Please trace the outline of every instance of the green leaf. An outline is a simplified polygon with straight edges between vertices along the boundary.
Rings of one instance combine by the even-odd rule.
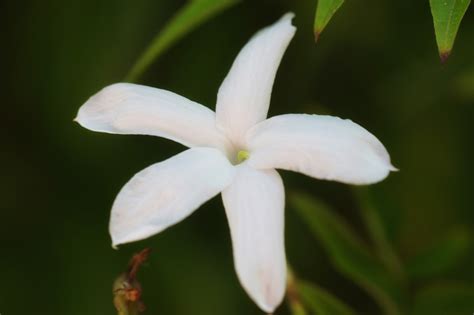
[[[444,237],[422,251],[407,262],[406,269],[411,279],[421,279],[435,276],[447,271],[456,265],[460,260],[468,255],[471,247],[471,238],[468,230],[461,227],[459,227],[447,233]]]
[[[470,0],[430,0],[431,11],[432,13],[435,31],[436,39],[440,56],[442,62],[446,61],[450,54],[455,40],[456,35],[462,19],[470,3]]]
[[[314,24],[314,30],[315,40],[317,41],[321,33],[335,13],[341,6],[345,0],[318,0],[315,17]]]
[[[418,291],[415,297],[414,306],[412,315],[461,315],[472,314],[474,310],[474,288],[472,285],[468,285],[457,283],[436,283],[425,287]]]
[[[333,295],[327,291],[315,285],[305,281],[298,280],[297,285],[297,290],[302,302],[307,308],[313,312],[318,315],[354,315],[357,313],[350,308],[350,307]]]
[[[131,82],[136,81],[151,64],[158,57],[180,39],[193,30],[222,11],[237,3],[240,0],[192,0],[179,10],[176,14],[167,24],[155,37],[147,48],[136,62],[126,77],[125,81]]]
[[[290,202],[295,208],[300,216],[308,225],[313,234],[321,243],[327,251],[334,266],[337,270],[352,280],[373,297],[386,314],[400,314],[399,306],[403,300],[400,287],[397,283],[384,268],[382,263],[375,257],[371,254],[366,246],[349,227],[343,219],[337,215],[321,202],[304,194],[295,194],[290,196]]]

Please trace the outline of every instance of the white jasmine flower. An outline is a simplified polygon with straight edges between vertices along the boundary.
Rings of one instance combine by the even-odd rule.
[[[201,105],[168,91],[134,84],[120,83],[106,87],[88,100],[80,109],[76,119],[83,127],[96,131],[119,134],[139,134],[169,138],[190,148],[165,161],[150,166],[137,174],[122,188],[113,205],[110,223],[110,231],[114,246],[147,238],[184,219],[208,200],[221,192],[231,232],[236,272],[244,289],[262,310],[272,313],[284,298],[286,278],[286,263],[284,243],[284,186],[276,169],[296,171],[318,179],[333,180],[351,184],[370,184],[384,179],[393,168],[386,150],[376,137],[352,121],[330,116],[295,114],[280,115],[267,119],[272,86],[279,63],[296,29],[291,24],[293,14],[287,14],[274,24],[258,32],[240,52],[218,92],[216,113]]]

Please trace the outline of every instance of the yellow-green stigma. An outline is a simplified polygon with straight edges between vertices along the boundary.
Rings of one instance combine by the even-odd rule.
[[[237,154],[237,163],[239,164],[248,159],[250,155],[248,151],[242,150],[240,150]]]

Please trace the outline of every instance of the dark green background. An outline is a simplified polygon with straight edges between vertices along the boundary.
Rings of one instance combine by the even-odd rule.
[[[113,314],[111,287],[114,277],[123,270],[132,253],[146,246],[153,247],[152,259],[140,273],[149,314],[261,314],[241,288],[234,273],[228,227],[220,198],[215,198],[183,222],[148,240],[124,246],[118,251],[112,249],[107,227],[110,207],[119,189],[132,175],[151,164],[165,159],[183,150],[182,146],[163,139],[143,136],[124,136],[93,133],[72,122],[80,105],[105,85],[121,81],[135,60],[156,33],[184,1],[144,1],[43,0],[39,1],[5,1],[0,5],[2,30],[2,92],[1,117],[2,135],[0,197],[0,311],[2,315],[25,314]],[[444,67],[438,59],[428,1],[353,0],[347,2],[332,20],[316,46],[313,40],[312,25],[316,1],[296,1],[245,1],[213,19],[185,38],[160,58],[139,83],[167,89],[214,108],[217,90],[238,51],[255,31],[271,23],[288,11],[296,12],[295,24],[298,30],[284,58],[275,82],[270,115],[293,112],[326,113],[354,120],[375,134],[386,146],[400,172],[391,174],[384,182],[371,187],[391,240],[405,261],[452,229],[463,228],[473,232],[474,14],[471,6],[462,23],[452,56]],[[286,238],[287,256],[299,275],[326,288],[364,314],[379,314],[376,306],[365,293],[334,270],[326,254],[289,205],[286,214]],[[365,236],[357,207],[349,186],[316,180],[294,173],[282,172],[287,191],[302,190],[324,200],[345,217]],[[473,281],[473,258],[465,257],[450,271],[438,275],[439,279]],[[287,313],[285,305],[276,314]]]

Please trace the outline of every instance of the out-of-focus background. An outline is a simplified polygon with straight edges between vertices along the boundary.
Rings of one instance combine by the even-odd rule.
[[[3,2],[0,6],[2,29],[2,103],[0,107],[2,125],[0,199],[0,311],[2,315],[25,314],[114,314],[111,289],[113,279],[122,271],[133,253],[147,246],[153,249],[150,260],[140,272],[148,314],[261,314],[240,286],[234,271],[228,227],[220,198],[215,198],[179,224],[152,238],[113,250],[108,233],[108,222],[111,205],[119,190],[134,173],[185,149],[181,145],[155,137],[110,135],[88,131],[72,121],[79,107],[93,94],[106,85],[122,80],[134,62],[156,33],[185,1],[30,0]],[[472,288],[474,276],[472,252],[474,166],[474,13],[471,6],[463,20],[452,55],[446,65],[441,65],[438,57],[428,1],[389,0],[348,1],[333,18],[316,45],[313,39],[312,26],[316,1],[244,1],[220,14],[185,37],[158,59],[138,82],[170,90],[213,108],[217,90],[237,53],[254,32],[276,20],[287,11],[295,12],[296,35],[283,59],[274,87],[270,115],[293,112],[324,113],[352,119],[374,133],[386,146],[400,172],[391,174],[385,181],[369,188],[391,243],[403,262],[409,262],[421,252],[441,246],[446,235],[458,235],[454,244],[465,248],[447,268],[436,269],[437,259],[433,258],[434,272],[418,272],[418,277],[407,289],[412,293],[422,286],[439,282],[440,286],[461,282]],[[363,314],[381,314],[379,308],[368,294],[334,268],[327,251],[313,236],[305,223],[288,203],[286,210],[286,243],[288,259],[299,276],[324,288]],[[287,192],[305,192],[324,202],[350,223],[363,239],[368,238],[352,188],[346,185],[312,179],[295,173],[282,172]],[[287,306],[283,305],[275,314],[288,314]]]

